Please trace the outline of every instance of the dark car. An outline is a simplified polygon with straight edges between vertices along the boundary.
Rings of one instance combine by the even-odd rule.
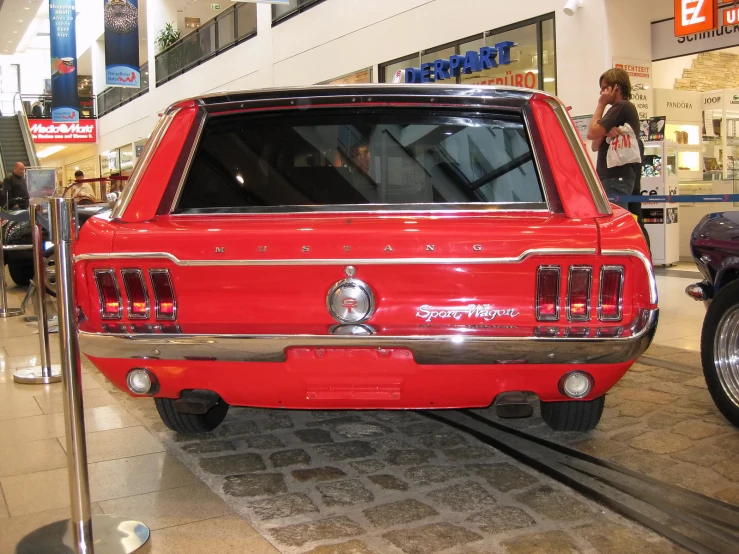
[[[4,220],[2,226],[3,232],[4,260],[7,265],[10,276],[14,283],[22,288],[28,286],[34,275],[31,226],[29,221],[14,221]],[[46,275],[46,280],[49,291],[54,294],[55,290],[54,251],[48,230],[44,228],[42,234],[44,244]],[[102,211],[110,209],[109,203],[101,203],[92,205],[78,206],[78,221],[80,226],[94,215]],[[27,214],[29,210],[14,210],[11,215],[20,215]]]
[[[692,298],[703,301],[707,308],[702,330],[701,343],[701,354],[702,364],[709,392],[720,411],[731,423],[739,427],[739,210],[708,214],[698,224],[691,235],[691,249],[696,265],[704,277],[704,281],[688,286],[685,292]]]

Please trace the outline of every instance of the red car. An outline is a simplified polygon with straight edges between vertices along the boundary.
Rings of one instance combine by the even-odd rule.
[[[630,214],[609,204],[562,102],[544,92],[473,86],[372,85],[226,93],[183,101],[171,107],[162,118],[114,210],[87,221],[74,248],[82,350],[107,378],[129,394],[153,396],[164,423],[180,433],[211,431],[222,421],[230,405],[298,409],[424,409],[521,405],[524,391],[539,396],[544,421],[557,430],[589,430],[599,422],[606,394],[648,346],[656,328],[658,311],[655,280],[643,234]]]

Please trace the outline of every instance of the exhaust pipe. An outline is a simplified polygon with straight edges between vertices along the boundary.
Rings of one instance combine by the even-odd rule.
[[[182,393],[181,397],[175,401],[175,408],[180,413],[187,414],[200,415],[205,414],[218,403],[221,399],[219,395],[213,391],[196,389],[188,391]]]

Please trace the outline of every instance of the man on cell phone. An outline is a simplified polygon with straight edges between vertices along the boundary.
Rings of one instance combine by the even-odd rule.
[[[622,132],[618,129],[628,123],[636,135],[642,157],[645,148],[639,136],[640,122],[636,107],[630,101],[632,88],[628,74],[623,69],[610,69],[599,78],[600,94],[596,108],[588,130],[588,137],[592,142],[591,146],[593,151],[598,153],[597,160],[597,172],[608,196],[627,196],[639,193],[638,187],[641,175],[641,163],[634,163],[608,168],[607,159],[609,144],[606,138],[617,139]],[[629,210],[628,202],[618,202],[619,206]],[[610,108],[604,116],[605,109],[610,104]]]

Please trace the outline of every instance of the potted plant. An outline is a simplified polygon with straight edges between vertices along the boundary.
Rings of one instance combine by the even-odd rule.
[[[159,53],[162,53],[179,40],[181,35],[180,31],[175,27],[174,23],[166,23],[163,29],[160,30],[155,39],[155,43],[158,49]],[[176,50],[166,54],[163,65],[168,77],[180,69],[180,52]]]

